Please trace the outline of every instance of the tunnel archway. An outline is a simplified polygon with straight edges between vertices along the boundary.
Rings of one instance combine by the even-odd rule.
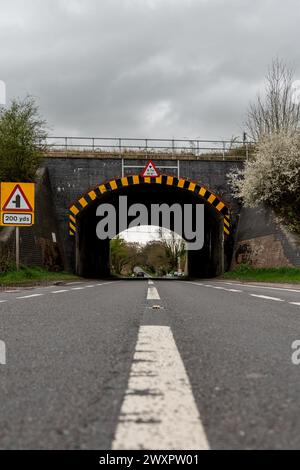
[[[76,264],[75,270],[77,274],[87,277],[106,277],[110,275],[109,249],[109,240],[99,240],[96,235],[96,226],[99,220],[96,216],[96,210],[100,203],[111,203],[118,213],[118,197],[126,194],[129,205],[139,202],[148,207],[152,204],[159,204],[166,203],[171,205],[175,202],[181,205],[186,204],[204,204],[205,237],[203,249],[197,250],[189,250],[187,254],[187,265],[188,275],[192,277],[212,277],[222,274],[224,270],[224,240],[230,233],[230,219],[229,208],[223,200],[207,188],[187,179],[174,177],[169,175],[163,175],[153,178],[134,175],[110,180],[92,189],[86,193],[70,206],[69,223],[69,234],[76,239],[74,244]]]

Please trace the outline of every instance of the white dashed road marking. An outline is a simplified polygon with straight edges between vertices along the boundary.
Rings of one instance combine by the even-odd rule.
[[[117,281],[109,281],[111,282],[106,282],[95,284],[91,284],[78,287],[70,287],[70,289],[60,289],[52,291],[48,291],[43,293],[39,293],[27,295],[24,295],[16,297],[10,297],[9,299],[1,300],[0,299],[0,303],[4,303],[15,299],[28,299],[43,296],[47,294],[59,294],[68,292],[71,293],[74,291],[82,290],[86,288],[93,288],[99,286],[103,286],[114,283],[119,282]],[[51,286],[46,286],[45,289],[52,289],[56,287],[53,285]],[[74,282],[66,284],[64,285],[67,285],[83,283],[78,281],[79,282]],[[16,290],[14,291],[12,290],[7,292],[8,293],[13,294],[11,293],[22,292]]]
[[[255,294],[250,294],[250,296],[251,296],[264,299],[276,301],[284,302],[284,300],[279,298],[267,296]]]
[[[139,332],[137,343],[126,394],[123,402],[115,436],[112,446],[114,450],[156,449],[173,450],[187,449],[208,450],[209,446],[200,418],[186,371],[176,345],[170,328],[166,326],[141,326]]]
[[[70,285],[81,284],[85,281],[72,281],[74,282],[70,282],[66,283],[66,285]]]
[[[68,292],[70,291],[66,289],[62,289],[64,290],[53,291],[50,293],[56,294]]]
[[[38,297],[43,296],[43,294],[32,294],[30,295],[23,296],[17,297],[15,298],[19,299],[24,299]]]
[[[300,302],[288,302],[292,305],[300,306]]]
[[[245,287],[252,288],[261,289],[286,291],[291,292],[295,292],[300,293],[300,291],[299,289],[295,289],[279,287],[262,286],[248,284],[244,284],[235,282],[236,283],[226,282],[221,282],[228,285]]]
[[[205,287],[212,288],[219,290],[223,290],[229,292],[234,292],[239,293],[243,292],[242,290],[232,289],[219,286],[205,284],[192,282],[187,282],[190,284],[201,286]]]
[[[157,290],[154,286],[150,286],[149,288],[148,286],[147,299],[148,300],[160,300],[160,297]]]

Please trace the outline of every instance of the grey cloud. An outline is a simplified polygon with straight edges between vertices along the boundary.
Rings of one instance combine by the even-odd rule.
[[[300,17],[300,8],[298,0],[174,0],[25,0],[0,1],[0,78],[6,81],[9,97],[31,94],[38,97],[41,109],[55,134],[113,136],[183,137],[224,138],[241,133],[246,106],[260,86],[268,65],[274,56],[278,55],[295,67],[296,78],[300,78],[300,67],[298,41],[298,28]]]

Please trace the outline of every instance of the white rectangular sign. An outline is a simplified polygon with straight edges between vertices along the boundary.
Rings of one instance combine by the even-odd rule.
[[[3,213],[2,216],[2,221],[3,225],[24,225],[24,226],[33,224],[32,223],[32,214],[12,213]]]

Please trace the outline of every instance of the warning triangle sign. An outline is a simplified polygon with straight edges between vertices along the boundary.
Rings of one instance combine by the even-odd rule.
[[[142,177],[158,177],[159,175],[159,173],[153,162],[150,159],[147,163],[147,164],[141,174]]]
[[[33,210],[24,192],[18,183],[14,188],[2,209],[3,211],[22,212],[32,212]]]

